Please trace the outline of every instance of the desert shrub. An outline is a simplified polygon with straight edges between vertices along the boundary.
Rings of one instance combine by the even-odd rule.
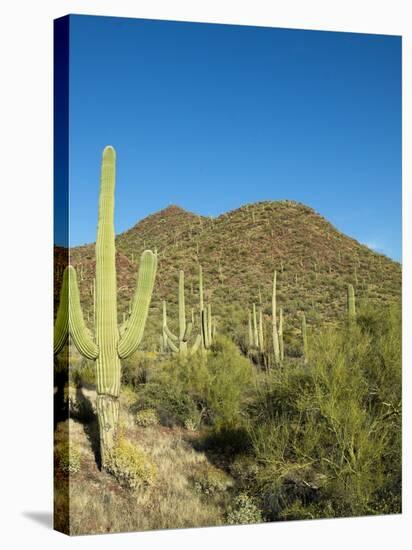
[[[134,490],[140,487],[146,487],[153,484],[156,477],[156,468],[144,451],[131,443],[122,437],[120,437],[115,447],[111,461],[108,467],[108,471],[118,480],[121,485],[129,489]]]
[[[230,472],[232,476],[236,479],[238,485],[246,487],[249,485],[253,484],[259,471],[259,465],[257,462],[255,457],[251,455],[239,454],[235,458],[230,465]]]
[[[229,509],[227,516],[227,523],[240,525],[245,524],[253,524],[262,522],[263,520],[261,512],[256,503],[255,499],[244,493],[238,495]]]
[[[159,418],[156,410],[152,408],[147,408],[149,409],[144,409],[137,411],[134,418],[135,422],[138,426],[145,427],[157,425],[159,422]]]
[[[309,339],[309,365],[275,371],[259,392],[255,404],[250,409],[253,418],[250,434],[255,458],[259,466],[254,477],[253,491],[261,497],[263,513],[267,519],[303,519],[307,517],[334,517],[382,513],[382,510],[400,512],[401,468],[400,383],[401,359],[399,307],[392,306],[385,309],[360,309],[357,323],[350,327],[344,325],[338,329],[327,329]]]
[[[195,470],[192,474],[191,479],[195,487],[198,491],[207,495],[224,492],[233,486],[233,479],[228,474],[205,461],[197,466]]]
[[[73,384],[77,386],[94,385],[95,383],[95,367],[94,362],[80,357],[76,363],[72,364],[71,362],[70,371],[70,378]]]
[[[152,362],[153,364],[153,358],[148,353],[139,351],[129,357],[122,360],[122,384],[126,384],[135,389],[140,385],[146,383],[150,377]]]
[[[236,346],[225,337],[218,337],[211,351],[205,356],[199,353],[191,357],[176,356],[164,361],[154,370],[150,380],[139,392],[139,406],[156,408],[162,423],[185,425],[194,423],[197,427],[202,423],[220,429],[239,425],[244,415],[244,410],[253,387],[253,371],[249,361],[242,356]]]
[[[67,443],[62,443],[55,447],[55,456],[57,461],[57,465],[59,469],[63,474],[70,475],[76,474],[80,470],[81,464],[81,454],[80,450],[76,445]]]

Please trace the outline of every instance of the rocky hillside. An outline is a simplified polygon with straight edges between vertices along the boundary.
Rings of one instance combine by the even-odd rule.
[[[265,313],[270,314],[273,269],[278,270],[278,304],[284,308],[286,325],[291,333],[297,330],[300,312],[305,311],[309,326],[334,322],[343,317],[346,299],[346,285],[351,282],[355,287],[358,300],[365,299],[386,303],[401,297],[401,265],[379,254],[340,232],[310,207],[290,201],[252,203],[215,218],[204,217],[188,212],[177,206],[170,206],[144,219],[116,238],[119,303],[119,322],[126,311],[134,289],[137,268],[141,252],[146,248],[157,249],[159,257],[158,273],[147,332],[146,346],[153,345],[161,323],[161,300],[167,299],[172,327],[176,310],[178,272],[181,268],[185,272],[187,315],[193,307],[196,319],[198,303],[198,264],[202,264],[207,299],[211,301],[220,329],[231,332],[244,330],[249,309],[253,302],[261,303]],[[90,324],[92,324],[94,263],[94,244],[75,248],[70,251],[70,261],[78,270],[83,304]]]

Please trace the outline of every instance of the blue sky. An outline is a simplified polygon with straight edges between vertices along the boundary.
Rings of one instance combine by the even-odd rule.
[[[396,259],[401,260],[401,38],[389,36],[157,21],[87,16],[71,16],[70,29],[70,245],[95,241],[101,150],[109,143],[117,149],[116,232],[124,231],[146,216],[171,204],[177,204],[191,211],[206,215],[217,215],[246,203],[264,200],[294,199],[311,206],[343,232]]]

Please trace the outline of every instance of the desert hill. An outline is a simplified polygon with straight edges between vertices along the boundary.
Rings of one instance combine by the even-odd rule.
[[[265,314],[270,315],[272,275],[275,268],[278,272],[278,305],[284,308],[286,327],[292,333],[298,330],[300,312],[305,311],[309,326],[335,322],[344,315],[347,283],[354,284],[358,300],[366,299],[372,302],[386,303],[401,298],[401,265],[378,253],[340,232],[325,219],[308,206],[292,201],[267,202],[246,205],[214,218],[200,216],[173,205],[145,218],[129,230],[116,237],[117,259],[119,322],[126,311],[134,289],[139,256],[145,248],[157,249],[159,257],[158,274],[152,302],[145,347],[157,343],[161,320],[161,302],[165,298],[169,305],[170,325],[176,326],[174,322],[177,303],[177,285],[179,268],[185,271],[187,316],[193,307],[196,319],[198,308],[198,264],[203,266],[206,299],[210,300],[220,329],[226,332],[239,332],[239,326],[245,327],[249,308],[253,302],[261,303]],[[77,268],[83,304],[90,324],[92,320],[94,264],[94,244],[70,249],[70,261]]]

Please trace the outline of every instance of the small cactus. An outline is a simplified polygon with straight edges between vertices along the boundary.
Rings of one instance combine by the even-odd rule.
[[[303,355],[304,363],[307,364],[308,358],[308,347],[307,332],[306,317],[304,313],[302,313],[302,329],[301,327],[302,333],[303,351]]]
[[[283,330],[283,308],[280,308],[279,313],[279,329],[278,331],[279,341],[280,361],[283,362],[284,360],[284,351]]]
[[[347,290],[347,313],[349,322],[353,322],[356,318],[355,294],[353,285],[349,284],[348,283]]]
[[[214,322],[212,315],[211,307],[210,302],[205,309],[204,303],[203,286],[203,273],[202,266],[199,265],[199,301],[200,315],[201,337],[202,350],[204,351],[209,350],[212,344],[214,337],[214,332],[212,326]]]
[[[273,279],[272,300],[272,329],[273,347],[275,363],[277,366],[280,362],[280,355],[279,340],[279,336],[277,326],[277,314],[276,289],[277,277],[277,273],[275,270]]]

